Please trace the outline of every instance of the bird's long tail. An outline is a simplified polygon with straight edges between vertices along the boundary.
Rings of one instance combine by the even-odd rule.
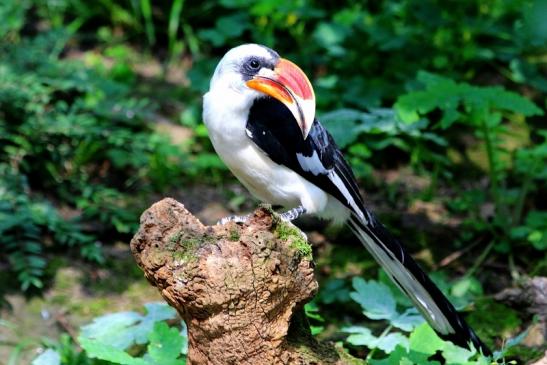
[[[408,296],[430,325],[443,339],[449,340],[460,346],[468,348],[472,344],[485,355],[491,355],[490,350],[479,338],[453,306],[426,274],[406,251],[400,242],[391,235],[388,231],[371,213],[368,221],[353,215],[347,223],[362,243],[383,268],[396,285]]]

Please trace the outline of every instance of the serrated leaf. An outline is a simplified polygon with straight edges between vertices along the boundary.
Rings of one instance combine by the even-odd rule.
[[[391,320],[398,317],[395,300],[389,288],[385,285],[381,283],[373,281],[368,282],[361,278],[355,277],[352,282],[355,292],[350,293],[351,298],[361,305],[364,314],[371,319],[382,319]]]
[[[543,111],[530,100],[516,93],[506,90],[499,86],[491,87],[482,87],[471,85],[467,83],[458,83],[450,79],[437,75],[421,71],[416,79],[425,86],[424,90],[414,91],[399,97],[394,107],[401,119],[406,122],[414,122],[422,115],[429,113],[437,108],[444,112],[438,126],[442,128],[448,128],[458,121],[467,124],[472,124],[477,121],[472,118],[464,118],[460,109],[464,109],[466,113],[471,114],[475,111],[486,111],[485,116],[491,128],[501,122],[501,114],[495,110],[521,114],[525,116],[543,115]]]
[[[349,327],[342,328],[342,332],[351,333],[351,335],[347,337],[347,341],[351,344],[356,346],[363,345],[368,347],[369,345],[375,338],[372,334],[371,330],[365,327],[359,326],[353,326]]]
[[[394,333],[390,333],[384,336],[378,338],[376,343],[376,347],[382,350],[387,353],[389,353],[393,351],[397,345],[407,348],[409,345],[409,341],[407,337],[400,333],[396,332]]]
[[[94,319],[92,323],[81,328],[81,336],[87,338],[99,341],[121,350],[125,349],[134,344],[143,344],[148,342],[147,336],[152,330],[154,323],[176,317],[176,311],[164,303],[145,303],[146,313],[144,316],[135,312],[124,312],[109,314]]]
[[[81,328],[81,337],[92,340],[104,343],[107,343],[114,348],[122,350],[127,348],[134,343],[135,337],[132,331],[131,327],[142,319],[141,315],[135,312],[120,312],[102,316],[95,318],[91,324],[86,325]]]
[[[160,302],[155,302],[153,303],[146,303],[144,306],[146,310],[146,315],[141,319],[140,323],[135,326],[132,330],[137,344],[143,344],[147,342],[147,335],[151,332],[155,322],[164,321],[170,319],[176,318],[177,314],[175,309],[164,303]]]
[[[171,328],[164,322],[158,322],[154,324],[153,331],[148,336],[150,342],[148,346],[148,353],[153,360],[158,364],[165,365],[176,365],[180,364],[179,356],[180,357],[183,344],[183,339],[177,328]]]
[[[455,345],[450,342],[445,342],[444,347],[442,351],[444,358],[447,360],[446,365],[455,365],[464,364],[468,362],[477,352],[476,350],[471,350],[460,347]]]
[[[142,359],[133,357],[124,351],[113,346],[103,343],[99,341],[80,336],[78,340],[83,349],[84,349],[89,357],[107,361],[121,365],[153,365]]]
[[[393,351],[398,344],[404,347],[408,347],[408,339],[403,334],[395,332],[396,333],[389,333],[379,337],[374,336],[369,328],[358,326],[353,326],[342,329],[343,332],[352,333],[347,339],[347,342],[356,346],[366,346],[371,349],[378,348],[387,353],[389,353]]]
[[[413,351],[429,355],[433,355],[438,350],[442,349],[444,345],[444,341],[441,340],[438,336],[428,324],[424,323],[416,328],[410,336],[410,350]]]
[[[400,329],[407,332],[411,332],[415,328],[425,322],[423,316],[414,308],[408,308],[403,314],[399,315],[391,320],[391,325]]]
[[[369,359],[369,363],[372,365],[401,365],[414,364],[410,362],[406,356],[408,353],[407,349],[401,346],[396,346],[394,350],[388,354],[390,355],[383,359]]]

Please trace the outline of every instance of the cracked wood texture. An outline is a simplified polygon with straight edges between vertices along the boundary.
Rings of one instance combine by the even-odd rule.
[[[258,208],[246,224],[229,223],[221,226],[205,226],[177,201],[167,198],[151,206],[141,217],[140,228],[131,242],[131,248],[137,262],[151,284],[157,287],[167,302],[176,309],[187,325],[189,342],[188,364],[352,364],[358,362],[332,344],[319,343],[312,336],[302,307],[317,293],[318,285],[313,272],[313,261],[299,250],[291,237],[281,240],[276,232],[280,222],[265,208]]]

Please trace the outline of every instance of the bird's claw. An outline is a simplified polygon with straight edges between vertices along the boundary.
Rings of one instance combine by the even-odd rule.
[[[233,216],[228,216],[221,219],[217,222],[217,225],[223,225],[229,222],[241,223],[245,223],[250,217],[250,215],[231,215]]]

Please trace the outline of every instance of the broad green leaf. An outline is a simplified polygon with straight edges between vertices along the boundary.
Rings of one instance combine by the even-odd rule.
[[[399,345],[405,347],[409,347],[409,341],[407,337],[400,333],[396,332],[394,333],[390,333],[384,336],[378,337],[374,347],[376,347],[382,350],[387,353],[393,352],[394,348]]]
[[[177,316],[176,310],[165,303],[159,302],[155,302],[153,303],[147,303],[143,306],[146,308],[146,315],[141,319],[140,323],[135,326],[132,330],[137,344],[143,344],[147,342],[147,335],[151,332],[153,327],[156,322],[163,321],[170,319],[176,318]]]
[[[96,358],[121,365],[154,365],[142,359],[133,357],[124,351],[108,344],[95,340],[80,336],[78,340],[83,349],[84,349],[89,357]]]
[[[409,308],[403,313],[394,318],[390,321],[391,325],[400,329],[407,332],[411,331],[419,325],[421,325],[425,321],[422,315],[414,308]]]
[[[52,349],[47,349],[32,361],[31,365],[61,365],[61,358],[60,354],[56,351]]]
[[[407,358],[408,350],[401,346],[396,346],[394,350],[388,354],[390,355],[383,359],[370,359],[369,362],[372,365],[415,365]]]
[[[355,291],[349,294],[351,298],[361,305],[364,314],[371,319],[383,319],[390,320],[398,316],[395,300],[389,288],[383,284],[372,280],[368,282],[359,277],[354,277],[352,283]]]
[[[501,114],[494,111],[500,111],[520,114],[527,116],[542,115],[543,111],[530,100],[520,95],[497,86],[491,87],[484,87],[476,86],[465,83],[459,83],[447,78],[426,72],[420,71],[417,78],[424,86],[424,90],[413,91],[399,97],[394,107],[401,119],[406,122],[415,122],[420,116],[431,112],[436,109],[442,110],[443,114],[438,126],[445,129],[457,122],[474,125],[477,120],[465,117],[462,109],[469,115],[482,110],[490,128],[501,123]]]
[[[171,328],[164,322],[155,322],[153,330],[148,336],[150,342],[148,346],[148,355],[159,365],[180,365],[181,361],[179,358],[181,356],[181,352],[184,340],[177,328]]]
[[[123,350],[134,344],[143,344],[147,342],[147,336],[152,330],[154,323],[176,317],[176,311],[164,303],[147,303],[145,306],[147,312],[144,316],[135,312],[124,312],[109,314],[94,319],[92,323],[81,328],[81,336],[87,338],[96,340],[108,344],[113,347]]]
[[[438,350],[444,348],[444,343],[433,330],[428,324],[424,323],[416,328],[410,336],[410,350],[413,351],[429,355],[434,354]]]
[[[372,333],[370,329],[365,327],[359,326],[353,326],[349,327],[342,328],[342,332],[351,333],[347,340],[350,344],[357,345],[362,345],[370,347],[369,345],[373,342],[376,338]]]
[[[131,328],[141,320],[142,316],[135,312],[121,312],[110,314],[95,318],[91,324],[86,325],[81,328],[81,337],[98,341],[104,343],[108,343],[111,347],[122,350],[127,348],[135,342],[135,337]]]
[[[456,365],[465,364],[478,352],[475,350],[471,350],[460,347],[455,345],[450,342],[445,342],[442,353],[447,361],[446,365]]]
[[[347,342],[353,345],[360,346],[366,346],[371,349],[374,348],[378,348],[387,353],[389,353],[393,351],[398,344],[404,347],[408,347],[408,338],[399,332],[389,333],[379,337],[374,336],[369,328],[358,326],[350,326],[352,327],[343,328],[341,331],[352,334],[347,338]]]
[[[340,109],[321,115],[321,122],[332,135],[338,145],[343,148],[352,143],[355,142],[358,137],[358,126],[357,122],[361,116],[361,112],[351,109]]]

